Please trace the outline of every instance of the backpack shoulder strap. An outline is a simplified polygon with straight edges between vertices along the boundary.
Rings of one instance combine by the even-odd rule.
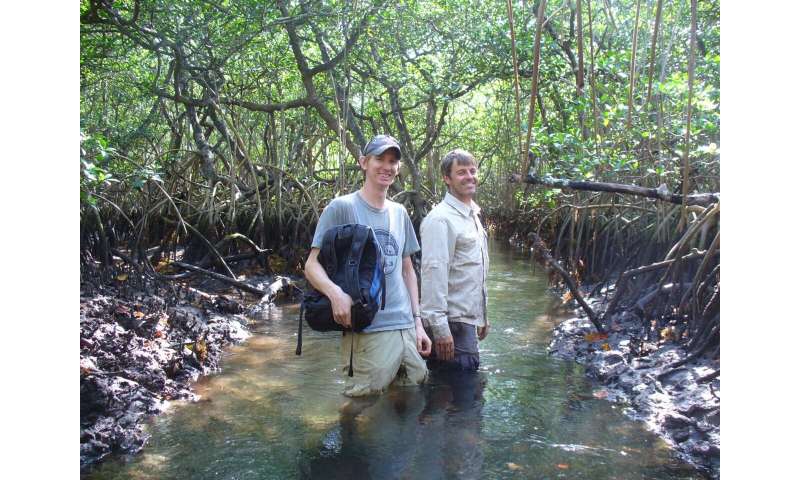
[[[296,351],[296,355],[301,355],[302,347],[302,338],[303,322],[305,310],[305,304],[301,301],[301,305],[299,317],[298,333]]]
[[[323,262],[323,266],[328,276],[332,278],[336,270],[338,261],[336,251],[336,240],[339,236],[341,226],[336,226],[327,230],[323,237],[321,252]]]
[[[385,307],[386,297],[386,292],[385,263],[382,251],[375,235],[374,231],[370,231],[368,237],[367,241],[372,242],[374,248],[376,252],[376,264],[375,268],[379,271],[381,298],[380,308],[382,311]]]
[[[354,226],[354,231],[352,239],[351,246],[346,268],[346,281],[348,285],[349,294],[356,299],[361,297],[358,278],[361,259],[364,249],[372,231],[370,227],[358,224]]]

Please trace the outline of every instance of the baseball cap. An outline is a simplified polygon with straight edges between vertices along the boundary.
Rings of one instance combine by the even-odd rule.
[[[393,136],[382,134],[374,137],[369,141],[364,150],[364,155],[378,156],[385,152],[388,148],[393,148],[397,150],[398,159],[402,157],[401,149],[397,140]]]

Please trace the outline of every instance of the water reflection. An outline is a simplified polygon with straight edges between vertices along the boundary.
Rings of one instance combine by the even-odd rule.
[[[386,395],[346,401],[341,408],[338,424],[323,436],[317,450],[302,454],[299,467],[302,478],[362,479],[408,478],[452,478],[473,479],[481,476],[485,446],[482,431],[483,390],[486,384],[486,374],[461,372],[433,372],[430,383],[423,388],[393,388]]]

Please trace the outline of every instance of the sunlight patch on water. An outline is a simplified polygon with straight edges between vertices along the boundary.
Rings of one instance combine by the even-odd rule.
[[[169,461],[169,457],[165,455],[156,453],[151,453],[147,452],[142,454],[141,462],[142,470],[132,472],[131,478],[135,480],[152,478],[153,474],[157,474],[163,470]]]

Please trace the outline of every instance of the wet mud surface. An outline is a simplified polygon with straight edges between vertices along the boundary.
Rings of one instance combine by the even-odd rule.
[[[214,295],[192,288],[183,288],[177,298],[143,293],[121,296],[113,289],[89,295],[80,295],[80,471],[85,472],[112,453],[127,455],[136,454],[143,448],[148,437],[143,424],[147,416],[164,412],[172,400],[198,400],[191,386],[198,377],[217,371],[226,346],[242,342],[249,337],[249,323],[270,309],[270,302],[248,301],[238,294]]]
[[[575,360],[586,367],[587,373],[603,386],[594,392],[594,396],[623,405],[623,411],[630,417],[644,422],[649,430],[657,434],[676,450],[681,458],[699,468],[713,478],[719,478],[721,389],[719,376],[713,375],[720,369],[719,358],[699,357],[675,368],[669,366],[686,358],[687,352],[679,345],[671,340],[647,343],[637,341],[644,321],[632,312],[623,312],[613,316],[607,337],[598,334],[588,318],[578,316],[564,320],[554,330],[548,352],[555,357]]]

